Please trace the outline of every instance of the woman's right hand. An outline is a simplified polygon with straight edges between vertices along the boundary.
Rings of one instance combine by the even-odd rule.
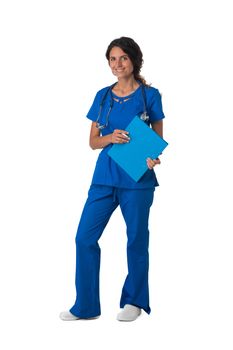
[[[129,132],[128,132],[124,130],[115,129],[113,133],[111,135],[111,143],[116,144],[121,144],[128,143],[130,141]]]

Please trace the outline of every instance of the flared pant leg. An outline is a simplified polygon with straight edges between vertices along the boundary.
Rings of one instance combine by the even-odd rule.
[[[99,280],[100,258],[100,249],[98,241],[113,212],[118,205],[117,199],[115,193],[115,189],[112,187],[96,185],[92,185],[88,193],[88,197],[82,213],[76,236],[76,276],[75,280],[76,288],[76,300],[70,312],[80,318],[89,318],[99,316],[101,312],[99,296]]]
[[[139,189],[135,190],[119,190],[119,201],[121,209],[127,228],[127,253],[128,273],[122,291],[120,302],[121,309],[126,304],[134,305],[143,309],[149,314],[151,310],[149,304],[149,290],[148,281],[149,259],[149,255],[148,251],[149,245],[149,234],[148,223],[150,208],[153,202],[154,193],[154,189]]]

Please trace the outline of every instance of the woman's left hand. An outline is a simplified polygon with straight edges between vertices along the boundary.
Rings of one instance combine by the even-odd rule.
[[[154,159],[148,158],[146,159],[148,168],[151,170],[155,167],[154,166],[161,163],[160,159],[158,158]]]

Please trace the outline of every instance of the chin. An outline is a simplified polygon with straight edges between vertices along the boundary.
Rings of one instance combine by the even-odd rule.
[[[124,71],[124,73],[119,73],[113,74],[119,79],[125,79],[130,77],[132,75],[128,74],[127,75]]]

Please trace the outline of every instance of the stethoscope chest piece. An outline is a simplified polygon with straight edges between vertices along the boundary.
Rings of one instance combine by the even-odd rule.
[[[147,112],[143,112],[140,116],[140,119],[145,122],[147,122],[149,119],[149,115],[148,117]]]

